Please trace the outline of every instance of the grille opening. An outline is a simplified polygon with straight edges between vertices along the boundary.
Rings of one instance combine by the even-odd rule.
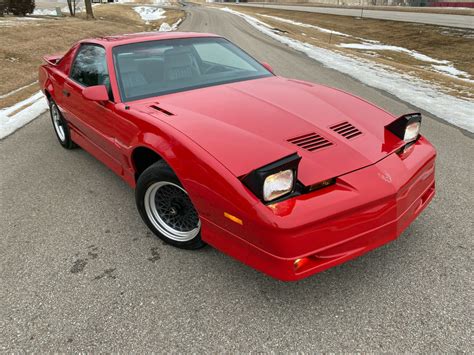
[[[287,140],[290,143],[298,146],[304,149],[309,151],[313,151],[327,147],[334,144],[329,141],[320,135],[313,132],[308,134],[292,138]]]
[[[165,114],[169,116],[173,116],[174,114],[156,105],[151,105],[150,107]]]
[[[337,133],[341,135],[347,139],[351,139],[356,137],[362,134],[362,132],[350,123],[346,121],[332,126],[329,128],[331,129]]]

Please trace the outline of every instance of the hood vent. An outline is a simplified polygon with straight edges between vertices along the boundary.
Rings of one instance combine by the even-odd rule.
[[[333,145],[332,143],[320,135],[313,132],[308,134],[292,138],[287,140],[290,143],[298,146],[308,151],[313,151],[317,150]]]
[[[174,114],[156,105],[152,105],[150,106],[153,110],[154,109],[165,114],[166,115],[171,116],[175,115]]]
[[[341,135],[347,139],[351,139],[356,137],[362,134],[362,132],[354,126],[348,122],[347,121],[331,126],[330,129]]]

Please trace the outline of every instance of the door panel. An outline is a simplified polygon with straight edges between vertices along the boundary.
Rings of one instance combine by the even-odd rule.
[[[74,128],[84,139],[101,151],[100,153],[93,154],[108,165],[114,170],[121,175],[121,152],[115,143],[114,139],[115,135],[115,123],[118,118],[114,111],[115,102],[109,101],[103,103],[88,100],[83,97],[82,92],[85,87],[97,85],[108,85],[108,73],[105,58],[105,49],[101,46],[89,44],[83,44],[79,49],[71,69],[70,77],[66,79],[66,81],[61,92],[65,105],[70,112],[70,116],[69,120]],[[111,161],[104,161],[103,154],[109,156]]]

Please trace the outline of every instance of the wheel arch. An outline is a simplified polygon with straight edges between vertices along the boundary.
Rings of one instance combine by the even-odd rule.
[[[48,101],[50,101],[52,97],[51,93],[49,92],[48,88],[45,88],[44,90],[44,94],[46,97]]]
[[[164,160],[161,154],[158,153],[154,150],[146,146],[141,145],[134,148],[131,154],[131,161],[134,172],[135,181],[137,181],[140,175],[150,166],[155,163],[159,161]]]

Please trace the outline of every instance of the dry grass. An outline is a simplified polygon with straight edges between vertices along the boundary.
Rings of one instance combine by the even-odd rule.
[[[436,59],[443,60],[449,60],[457,69],[462,70],[474,76],[474,30],[465,30],[428,25],[371,19],[359,19],[350,17],[263,8],[239,7],[235,10],[251,15],[280,30],[285,31],[285,35],[307,43],[371,60],[392,67],[400,72],[411,73],[423,79],[437,83],[446,92],[461,97],[474,98],[474,84],[466,81],[435,72],[430,63],[418,60],[404,53],[392,51],[373,51],[349,49],[337,46],[342,43],[361,43],[361,39],[353,38],[358,37],[370,40],[377,40],[384,44],[398,46],[417,51]],[[348,34],[354,37],[345,37],[332,35],[313,29],[294,25],[271,19],[262,15],[274,16],[301,22]]]
[[[73,43],[81,39],[113,34],[129,33],[155,30],[164,22],[171,24],[176,22],[180,18],[184,17],[184,11],[177,9],[166,9],[166,19],[154,21],[149,24],[145,24],[137,13],[130,6],[113,4],[115,5],[103,5],[94,7],[95,20],[86,21],[80,14],[75,18],[70,17],[58,18],[46,18],[40,21],[27,21],[21,26],[5,27],[1,26],[1,21],[12,21],[11,17],[0,18],[0,78],[0,96],[37,80],[37,70],[42,61],[42,56],[46,54],[62,53],[69,49]],[[0,99],[0,108],[9,106],[30,96],[38,90],[38,85],[33,85],[5,98]]]
[[[394,11],[401,12],[429,13],[445,14],[468,15],[474,15],[474,9],[468,8],[459,8],[425,7],[413,7],[391,6],[346,6],[348,5],[341,6],[325,4],[309,3],[297,3],[274,1],[269,1],[273,5],[277,5],[308,6],[331,8],[361,9],[368,10]]]

